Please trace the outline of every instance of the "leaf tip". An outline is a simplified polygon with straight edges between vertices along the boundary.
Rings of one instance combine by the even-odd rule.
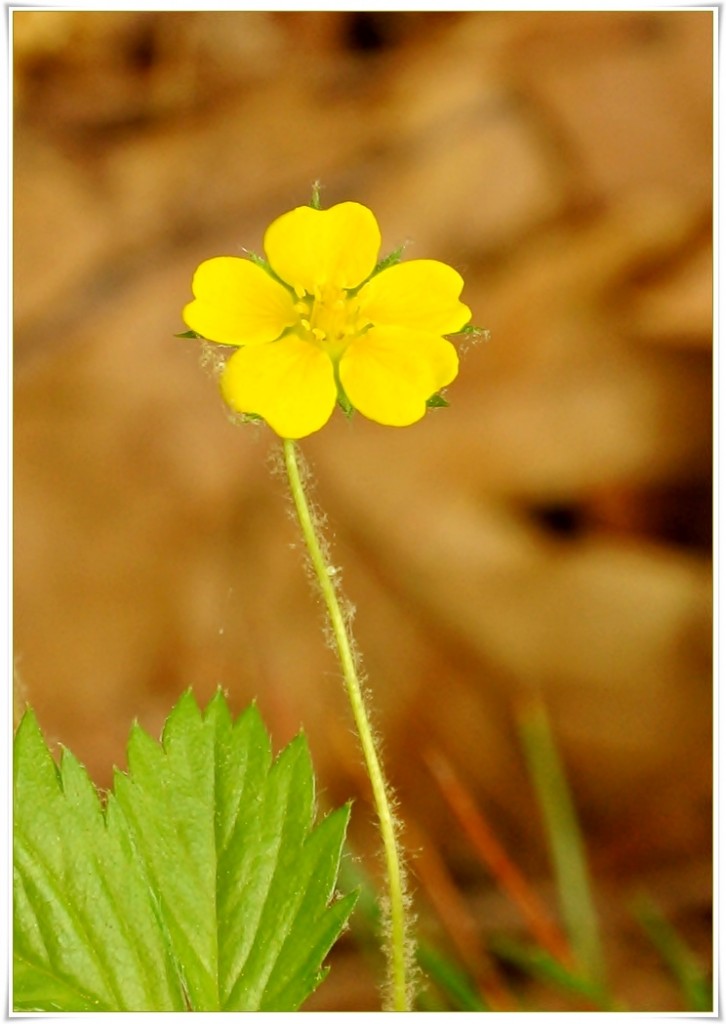
[[[30,705],[26,705],[15,731],[17,738],[30,734],[37,734],[42,735],[35,713]]]
[[[226,692],[221,685],[218,685],[204,712],[206,718],[211,712],[215,713],[218,709],[226,711],[229,715],[229,706]]]
[[[200,723],[202,714],[191,687],[188,687],[180,696],[166,720],[163,727],[161,740],[165,750],[168,741],[178,727],[182,727],[185,721],[193,720]]]

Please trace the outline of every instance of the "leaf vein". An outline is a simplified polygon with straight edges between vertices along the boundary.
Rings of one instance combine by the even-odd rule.
[[[30,868],[31,863],[36,865],[42,880],[47,888],[54,896],[58,906],[68,921],[78,940],[82,943],[96,965],[100,976],[115,997],[119,1006],[122,1005],[111,966],[102,955],[100,946],[94,941],[94,937],[72,902],[64,898],[62,880],[55,877],[52,870],[43,858],[39,850],[32,851],[23,845],[23,838],[20,834],[16,839],[16,854],[26,858],[25,864],[17,862],[18,870],[26,882],[25,887],[40,931],[42,929],[37,908],[30,896],[28,883],[39,892],[38,887],[33,885],[33,874]]]

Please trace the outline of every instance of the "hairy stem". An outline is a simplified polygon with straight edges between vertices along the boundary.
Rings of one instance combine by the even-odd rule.
[[[340,603],[335,579],[336,571],[326,558],[324,541],[321,537],[305,489],[295,442],[285,439],[283,443],[285,464],[294,504],[315,575],[326,606],[372,790],[383,847],[387,877],[389,921],[386,931],[386,952],[389,974],[389,1009],[396,1011],[410,1011],[410,996],[406,906],[402,860],[396,837],[396,825],[388,786],[367,713],[354,644],[347,620]]]

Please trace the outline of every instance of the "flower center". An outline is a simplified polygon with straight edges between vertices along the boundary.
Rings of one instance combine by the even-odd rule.
[[[358,301],[340,287],[329,286],[316,286],[314,295],[307,294],[296,303],[294,307],[299,316],[297,334],[326,351],[332,359],[337,360],[354,337],[360,335],[370,324],[361,316]]]

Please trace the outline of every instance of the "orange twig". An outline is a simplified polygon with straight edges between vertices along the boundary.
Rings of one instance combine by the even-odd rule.
[[[522,915],[535,940],[565,967],[573,967],[573,958],[565,937],[554,921],[530,884],[509,856],[494,834],[484,816],[444,755],[439,751],[430,750],[425,756],[425,761],[442,794],[485,866]]]
[[[491,959],[479,939],[478,926],[470,911],[447,866],[433,842],[422,827],[407,819],[407,833],[410,841],[407,845],[415,844],[419,849],[412,861],[412,866],[443,926],[486,1003],[494,1011],[505,1011],[514,1009],[516,1005],[510,993],[503,984]]]

